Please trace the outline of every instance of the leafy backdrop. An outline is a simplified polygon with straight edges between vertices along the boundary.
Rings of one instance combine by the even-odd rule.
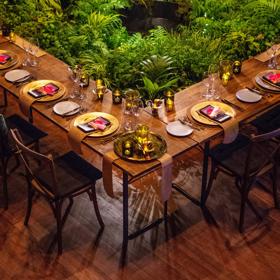
[[[132,6],[137,2],[141,4],[144,1],[115,0],[5,0],[0,2],[0,23],[11,27],[19,34],[25,37],[37,37],[42,48],[72,65],[81,63],[89,74],[94,78],[103,78],[110,87],[119,87],[123,89],[131,87],[138,88],[149,97],[149,89],[146,85],[163,89],[168,86],[177,89],[198,81],[211,63],[216,63],[220,58],[239,59],[245,59],[266,49],[275,42],[279,40],[280,32],[280,0],[177,0],[180,6],[188,5],[192,8],[186,16],[186,24],[170,32],[160,27],[151,30],[145,35],[138,33],[130,34],[122,24],[120,10]],[[161,75],[160,69],[164,66],[173,68],[170,75]],[[152,61],[152,65],[145,67],[145,61]],[[167,65],[162,65],[164,58],[168,61]],[[148,0],[144,4],[152,4],[153,0]],[[163,94],[161,90],[157,94]]]

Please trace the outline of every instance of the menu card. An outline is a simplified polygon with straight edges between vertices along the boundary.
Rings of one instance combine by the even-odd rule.
[[[54,94],[58,92],[59,88],[58,86],[52,83],[49,83],[45,85],[35,89],[28,91],[29,94],[36,98],[37,98],[49,95],[49,96],[53,96]]]
[[[274,86],[280,87],[280,73],[276,73],[270,72],[266,74],[263,77],[263,79],[271,84],[276,85]]]
[[[95,119],[88,122],[84,124],[79,124],[78,127],[86,133],[91,132],[98,130],[103,131],[111,124],[111,122],[105,118],[100,116]]]
[[[7,63],[7,62],[11,60],[11,56],[7,54],[0,54],[0,64],[3,65]]]
[[[225,113],[220,107],[211,105],[207,105],[199,110],[199,112],[208,118],[212,120],[220,123],[224,122],[229,119],[231,118],[231,116]]]

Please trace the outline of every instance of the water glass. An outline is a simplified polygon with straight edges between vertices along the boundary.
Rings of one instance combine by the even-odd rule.
[[[271,47],[267,52],[270,57],[269,61],[268,62],[268,68],[273,69],[277,69],[278,67],[277,56],[277,52],[280,50],[280,46],[279,45],[275,45]]]
[[[39,63],[37,55],[39,50],[39,43],[38,39],[32,38],[30,40],[30,64],[33,68],[34,67],[38,66]]]

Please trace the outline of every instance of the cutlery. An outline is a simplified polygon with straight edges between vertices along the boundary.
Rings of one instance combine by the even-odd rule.
[[[269,93],[263,93],[259,90],[254,88],[247,87],[245,88],[252,92],[259,95],[266,97],[271,97],[271,94]]]
[[[248,89],[250,91],[255,93],[259,95],[264,95],[261,93],[262,92],[258,90],[253,88],[247,87],[245,88]]]
[[[200,130],[204,130],[205,127],[203,125],[196,123],[187,115],[183,118],[186,120],[193,126]]]
[[[19,87],[28,83],[33,80],[35,79],[32,77],[30,77],[30,78],[21,82],[14,84],[16,87]]]
[[[76,111],[77,111],[77,114],[79,109],[80,111],[81,107],[79,106],[69,111],[62,114],[60,115],[63,117],[67,116],[72,113]]]
[[[185,118],[187,117],[183,117],[183,119],[179,118],[178,119],[181,124],[190,126],[192,128],[199,131],[202,129],[200,127],[196,126],[192,123]]]
[[[16,80],[11,83],[15,84],[20,83],[26,81],[26,80],[31,78],[32,76],[33,75],[29,74]]]
[[[232,107],[241,112],[244,112],[244,108],[241,107],[233,103],[226,99],[221,99],[222,102]]]

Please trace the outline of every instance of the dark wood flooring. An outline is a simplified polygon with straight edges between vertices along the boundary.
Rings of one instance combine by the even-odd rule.
[[[242,235],[238,233],[237,228],[239,205],[239,194],[233,186],[231,178],[221,176],[217,180],[208,201],[209,213],[202,213],[200,209],[175,192],[170,206],[174,212],[169,223],[169,233],[167,237],[162,225],[129,242],[126,267],[121,267],[122,212],[120,179],[116,179],[118,198],[113,200],[104,193],[101,181],[97,185],[99,207],[106,226],[104,231],[100,233],[92,205],[87,196],[78,197],[63,231],[64,251],[62,256],[58,257],[55,250],[48,255],[47,250],[55,231],[55,222],[50,209],[41,197],[36,198],[28,229],[23,224],[26,202],[25,180],[20,176],[20,169],[9,177],[9,186],[10,202],[8,211],[3,211],[3,198],[0,190],[0,279],[73,279],[154,279],[177,279],[222,279],[226,280],[237,279],[280,279],[280,211],[274,209],[269,187],[265,190],[256,185],[249,196],[263,217],[263,221],[258,221],[248,208],[246,215],[246,232]],[[130,226],[132,230],[162,214],[162,208],[157,195],[156,173],[140,181],[141,189],[132,187],[130,191]],[[178,159],[174,173],[175,180],[195,194],[199,194],[201,169],[201,152],[196,150]],[[69,149],[65,136],[61,134],[60,130],[36,114],[34,123],[50,134],[42,143],[42,152],[61,153]],[[14,98],[9,97],[9,107],[1,112],[8,115],[18,111],[18,106]],[[92,155],[88,151],[87,158],[92,161]],[[269,183],[268,179],[264,178],[265,182]]]

